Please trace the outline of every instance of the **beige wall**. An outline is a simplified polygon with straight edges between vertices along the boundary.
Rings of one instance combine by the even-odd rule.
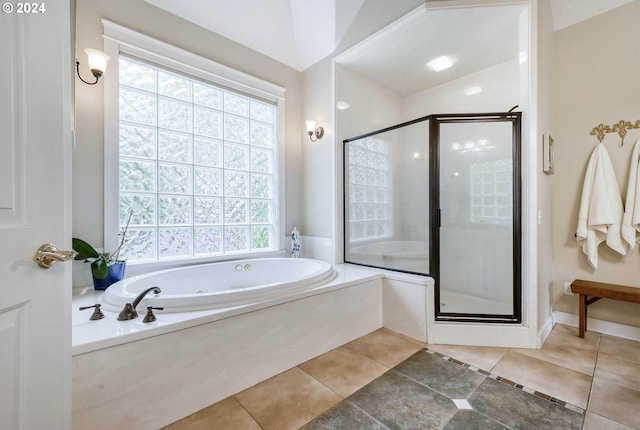
[[[85,48],[103,48],[101,17],[230,67],[286,88],[285,137],[286,202],[285,221],[285,233],[291,230],[295,224],[300,225],[302,220],[300,200],[301,185],[301,167],[302,93],[300,72],[259,53],[172,15],[141,0],[77,0],[76,56],[82,63],[81,72],[87,76]],[[88,86],[76,79],[76,136],[77,148],[73,156],[73,235],[83,238],[98,247],[102,247],[104,230],[103,215],[103,85]]]
[[[574,239],[584,176],[589,157],[598,142],[589,132],[600,123],[611,125],[621,120],[634,121],[640,119],[640,33],[637,26],[640,21],[640,1],[635,1],[617,9],[558,31],[554,35],[552,119],[552,135],[555,140],[556,174],[552,177],[554,310],[577,313],[577,297],[562,296],[562,281],[585,279],[640,287],[640,252],[638,248],[623,258],[602,244],[599,249],[599,268],[593,271]],[[629,163],[633,144],[640,135],[640,130],[632,130],[628,134],[623,147],[619,147],[620,139],[616,134],[608,134],[603,142],[611,156],[622,195],[626,196]],[[640,305],[603,299],[589,307],[589,316],[596,318],[640,327]]]
[[[537,206],[541,219],[537,232],[537,331],[542,330],[551,316],[552,254],[552,211],[551,200],[553,176],[548,176],[538,167],[537,172]],[[550,0],[539,0],[537,4],[537,126],[538,134],[535,145],[540,145],[543,134],[549,134],[551,127],[551,72],[553,57],[553,27]],[[537,151],[537,167],[542,165],[542,151]]]

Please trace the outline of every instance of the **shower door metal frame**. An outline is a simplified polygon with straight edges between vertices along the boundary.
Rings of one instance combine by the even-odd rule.
[[[521,134],[522,126],[520,112],[507,112],[503,113],[447,114],[430,115],[430,153],[429,157],[430,167],[430,224],[431,228],[430,239],[430,274],[435,280],[434,300],[436,321],[474,322],[493,323],[506,323],[519,324],[522,320],[522,280],[521,245],[522,241],[521,220]],[[513,267],[513,314],[494,314],[442,312],[440,308],[440,231],[442,216],[440,201],[440,124],[463,123],[473,123],[476,122],[512,122],[512,158],[513,174],[512,187],[513,249],[512,261]]]
[[[348,201],[346,200],[348,184],[347,177],[347,144],[354,141],[403,128],[412,125],[426,121],[430,121],[434,114],[422,117],[380,129],[343,140],[342,156],[343,162],[342,168],[343,186],[342,199],[343,197],[343,209],[342,213],[343,229],[343,258],[345,263],[353,264],[368,267],[376,268],[410,274],[433,277],[431,266],[429,269],[429,273],[425,273],[380,266],[352,261],[347,260],[347,240],[346,236],[347,228],[347,209]],[[430,215],[429,220],[429,231],[432,232],[433,226]],[[434,143],[429,139],[429,152]],[[431,197],[433,193],[429,193],[429,203],[432,203]],[[429,248],[431,253],[433,248],[430,243]],[[431,256],[429,261],[432,262]],[[432,212],[430,206],[429,211]],[[428,126],[431,130],[431,125]]]

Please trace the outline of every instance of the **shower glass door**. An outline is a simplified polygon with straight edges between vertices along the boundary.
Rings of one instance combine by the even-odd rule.
[[[431,254],[440,260],[433,263],[436,281],[436,320],[514,322],[521,322],[520,227],[520,113],[486,114],[436,116],[431,125],[432,147],[438,154],[434,159],[434,168],[438,173],[432,180],[432,207],[438,208],[438,222],[434,223],[434,246],[439,250]]]
[[[345,262],[428,276],[430,270],[429,243],[429,194],[426,187],[429,182],[429,119],[425,117],[345,140],[343,156],[344,164],[344,250]]]

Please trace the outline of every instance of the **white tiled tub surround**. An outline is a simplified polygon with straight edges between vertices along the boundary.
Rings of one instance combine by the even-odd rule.
[[[294,293],[288,298],[274,298],[257,303],[220,309],[177,313],[156,312],[158,320],[153,323],[142,323],[142,316],[130,321],[117,322],[117,312],[105,311],[105,320],[89,321],[90,310],[79,312],[78,307],[97,303],[101,294],[92,290],[81,291],[73,297],[73,429],[112,428],[119,426],[133,426],[139,429],[157,429],[301,363],[383,326],[383,285],[383,278],[395,275],[352,265],[334,265],[337,276],[333,281],[308,291]],[[412,302],[415,325],[411,327],[396,327],[409,336],[422,337],[426,315],[419,315],[421,307]],[[384,320],[394,320],[393,313],[406,313],[401,300],[386,306]],[[416,285],[426,290],[427,280]]]

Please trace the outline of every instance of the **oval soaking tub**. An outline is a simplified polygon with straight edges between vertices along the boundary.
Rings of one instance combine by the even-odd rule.
[[[243,260],[197,265],[159,271],[137,276],[114,283],[105,292],[102,299],[107,309],[119,310],[128,302],[132,302],[141,291],[157,285],[162,291],[159,295],[148,294],[138,306],[138,310],[150,306],[164,307],[166,311],[178,312],[244,305],[314,288],[333,280],[337,275],[330,264],[319,260],[299,258],[266,258]]]

